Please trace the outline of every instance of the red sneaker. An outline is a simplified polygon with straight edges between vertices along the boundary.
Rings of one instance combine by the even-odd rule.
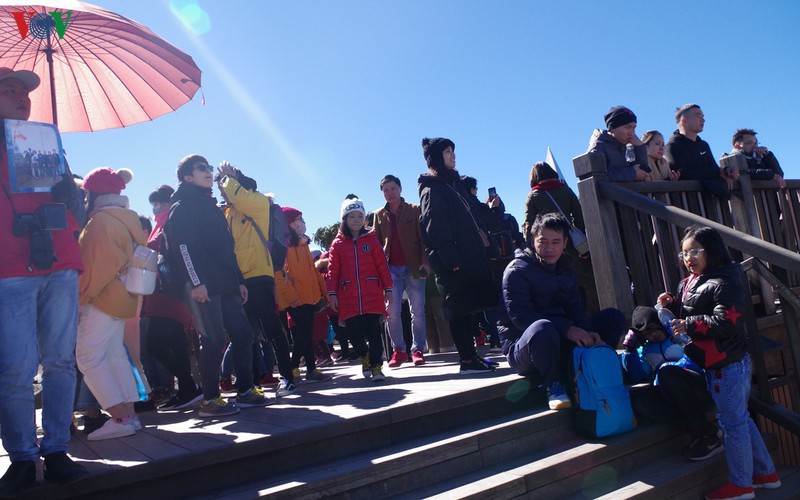
[[[398,348],[395,348],[394,352],[388,364],[388,366],[392,368],[399,367],[400,365],[408,360],[407,354],[402,350]]]
[[[763,475],[754,475],[753,477],[752,484],[753,488],[775,489],[781,486],[781,482],[776,472],[772,472],[774,473]]]
[[[756,498],[752,487],[741,487],[728,482],[727,482],[707,495],[705,496],[706,500],[747,500]]]
[[[418,350],[417,350],[412,353],[412,354],[411,358],[413,362],[414,365],[421,365],[425,363],[425,361],[422,352]]]
[[[261,386],[274,386],[276,385],[281,381],[271,373],[265,373],[260,377],[259,384]]]
[[[221,378],[219,384],[221,392],[226,393],[233,392],[237,391],[230,377]]]

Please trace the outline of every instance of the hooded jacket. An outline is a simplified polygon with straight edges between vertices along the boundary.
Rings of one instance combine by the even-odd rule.
[[[634,163],[628,163],[625,158],[626,149],[626,145],[621,143],[606,130],[595,129],[590,139],[588,153],[601,153],[605,156],[608,177],[610,181],[621,182],[632,182],[636,180],[636,172],[632,166],[638,164],[641,169],[650,173],[647,151],[647,146],[643,144],[634,147],[635,159]]]
[[[189,282],[193,288],[205,284],[209,295],[239,294],[239,285],[244,283],[244,279],[239,269],[234,251],[234,240],[229,231],[225,217],[209,189],[182,182],[171,198],[173,206],[165,230],[168,246],[168,256],[175,280],[179,282]]]
[[[540,260],[531,249],[517,250],[514,260],[506,268],[503,278],[503,298],[506,306],[507,318],[501,316],[499,334],[502,341],[504,353],[508,354],[509,345],[516,341],[528,327],[536,321],[544,319],[552,323],[563,338],[573,325],[588,330],[592,330],[592,325],[583,305],[571,259],[567,254],[563,254],[554,266],[547,264]]]
[[[391,290],[393,285],[385,254],[374,232],[364,230],[356,239],[345,237],[340,230],[330,247],[327,286],[329,295],[337,296],[339,320],[344,321],[357,315],[370,314],[384,314],[386,310],[384,299],[384,293]]]
[[[274,277],[274,269],[271,256],[253,225],[253,220],[257,225],[266,239],[269,234],[270,211],[272,207],[268,196],[256,191],[244,189],[236,179],[230,176],[225,176],[219,185],[229,203],[225,211],[225,216],[228,227],[235,243],[235,252],[238,265],[245,279],[261,276]]]
[[[470,205],[471,196],[466,193],[459,182],[457,174],[445,175],[422,174],[417,181],[420,198],[420,228],[429,263],[436,275],[436,283],[443,297],[443,310],[448,320],[461,317],[499,306],[499,293],[493,277],[485,246],[478,232],[478,220],[474,215],[476,209]]]
[[[730,194],[725,181],[720,175],[720,170],[708,144],[698,136],[694,142],[679,131],[675,130],[665,146],[664,157],[667,161],[671,170],[679,170],[681,173],[680,180],[698,180],[705,189],[723,199],[728,199]]]
[[[745,320],[742,316],[745,309],[746,291],[749,287],[741,266],[737,262],[732,264],[708,271],[700,275],[691,275],[679,283],[675,302],[670,308],[676,316],[686,320],[686,332],[692,339],[692,343],[684,347],[686,355],[706,370],[722,368],[743,358],[748,351],[747,340],[745,329]]]
[[[85,263],[85,270],[79,277],[79,305],[91,304],[110,316],[118,318],[131,318],[136,315],[138,303],[137,296],[129,294],[120,278],[120,273],[124,271],[133,252],[134,244],[146,245],[146,240],[137,214],[127,208],[128,202],[127,197],[114,194],[105,194],[96,199],[95,208],[81,234],[79,240],[81,257]]]

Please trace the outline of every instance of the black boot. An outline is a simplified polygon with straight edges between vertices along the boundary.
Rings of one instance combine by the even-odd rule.
[[[8,468],[0,480],[0,496],[7,497],[15,495],[24,489],[34,485],[36,481],[36,466],[34,461],[14,461]]]
[[[44,478],[49,481],[53,481],[59,483],[68,483],[76,481],[89,475],[89,473],[84,466],[74,462],[69,458],[65,452],[60,452],[44,456]]]

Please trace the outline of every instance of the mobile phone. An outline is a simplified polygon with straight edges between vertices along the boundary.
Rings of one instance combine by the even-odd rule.
[[[497,196],[496,188],[495,187],[492,187],[488,188],[488,194],[490,198],[493,198]]]

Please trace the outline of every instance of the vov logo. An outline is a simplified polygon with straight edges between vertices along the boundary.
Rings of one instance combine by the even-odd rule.
[[[15,20],[21,38],[25,39],[29,33],[35,38],[42,40],[49,38],[53,30],[55,30],[59,39],[63,39],[65,33],[73,11],[54,11],[49,13],[23,12],[15,12],[11,13]]]

